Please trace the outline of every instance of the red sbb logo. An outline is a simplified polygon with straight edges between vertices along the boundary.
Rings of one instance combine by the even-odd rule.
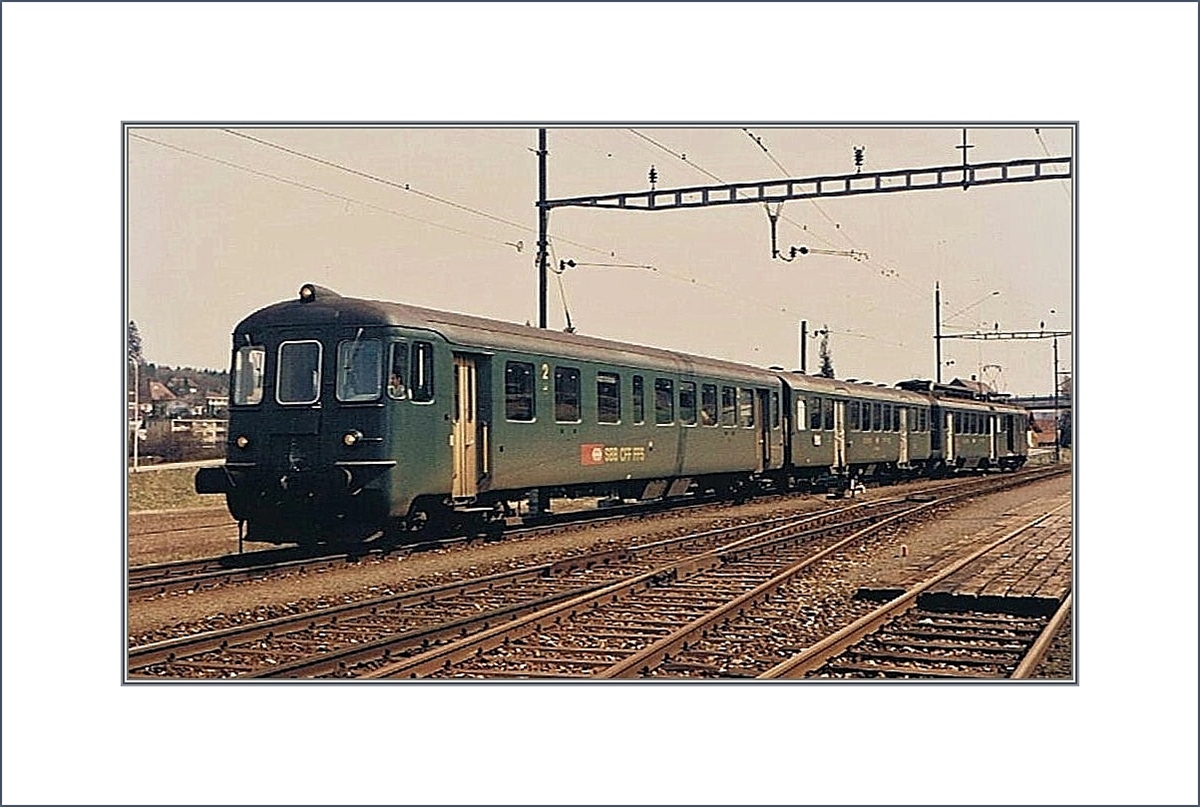
[[[585,466],[604,464],[605,460],[604,451],[605,446],[602,444],[581,444],[580,451],[581,464]]]

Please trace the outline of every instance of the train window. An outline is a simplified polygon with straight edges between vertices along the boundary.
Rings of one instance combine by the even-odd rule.
[[[536,411],[535,380],[534,364],[530,363],[508,361],[505,367],[505,403],[506,419],[510,421],[530,422],[535,420]]]
[[[805,431],[808,427],[808,422],[806,414],[806,400],[803,398],[797,398],[796,405],[796,417],[795,422],[797,431]]]
[[[645,409],[644,386],[643,376],[635,375],[632,380],[633,414],[635,424],[641,424],[645,422]]]
[[[411,349],[410,380],[411,399],[415,402],[426,403],[433,401],[434,397],[433,364],[433,344],[426,342],[414,342]]]
[[[865,432],[870,431],[872,422],[871,417],[871,404],[863,401],[861,409],[861,430]]]
[[[319,401],[322,345],[316,341],[299,341],[280,344],[277,379],[277,401],[282,404],[311,404]]]
[[[779,393],[775,391],[771,391],[770,396],[770,421],[772,429],[777,429],[781,426],[780,416]]]
[[[860,402],[856,401],[851,401],[849,405],[849,428],[852,430],[859,430],[861,422],[860,406]]]
[[[739,395],[738,418],[740,426],[748,428],[753,427],[755,423],[754,416],[754,394],[753,390],[745,389],[739,389]]]
[[[923,432],[928,431],[928,410],[924,408],[920,408],[918,411],[918,431]]]
[[[1008,433],[1013,433],[1013,415],[1005,415],[1002,422],[1003,423],[1002,430]]]
[[[886,431],[890,431],[892,422],[892,405],[888,404],[883,404],[882,409],[882,417],[881,430]]]
[[[834,414],[834,401],[831,399],[825,399],[823,403],[823,417],[825,430],[833,430],[835,425]]]
[[[882,412],[882,405],[879,403],[872,403],[872,431],[881,431],[883,427]]]
[[[597,373],[597,420],[601,423],[619,423],[621,419],[621,388],[619,375],[611,373]]]
[[[736,389],[728,386],[722,386],[721,421],[722,426],[736,426]]]
[[[700,421],[703,426],[716,426],[718,419],[718,410],[717,387],[713,384],[703,384],[701,391],[701,402]]]
[[[963,427],[963,417],[961,412],[955,412],[953,415],[953,431],[957,434],[961,434]]]
[[[900,432],[901,407],[897,406],[893,408],[892,429],[895,432]]]
[[[346,402],[372,401],[379,398],[381,391],[382,344],[379,339],[356,339],[341,341],[338,346],[336,396],[339,401]]]
[[[258,346],[243,346],[236,351],[234,356],[233,383],[233,404],[238,405],[251,405],[258,404],[262,401],[264,384],[265,348]]]
[[[554,371],[555,405],[555,421],[560,422],[580,422],[580,372],[577,368],[556,366]]]
[[[811,398],[809,401],[809,428],[812,430],[820,430],[822,427],[822,417],[821,412],[822,402],[822,398]]]
[[[655,421],[659,426],[674,423],[674,387],[672,379],[655,378]]]
[[[695,425],[697,421],[696,402],[696,386],[695,382],[681,381],[679,392],[679,410],[680,422],[685,425]]]
[[[407,397],[408,357],[408,345],[403,342],[397,342],[390,346],[391,354],[388,366],[388,373],[387,392],[390,398],[399,400]]]

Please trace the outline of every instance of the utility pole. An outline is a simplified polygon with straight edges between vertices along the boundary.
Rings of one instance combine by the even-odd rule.
[[[806,374],[806,355],[807,321],[802,320],[800,324],[799,339],[799,369],[802,374]]]
[[[941,325],[940,282],[935,282],[935,342],[936,364],[936,383],[941,385],[942,381]]]
[[[138,362],[135,360],[131,362],[133,366],[133,395],[134,399],[133,464],[133,469],[136,473],[139,468],[139,448],[140,416],[139,383]]]
[[[538,203],[538,265],[539,287],[539,328],[545,329],[547,325],[547,296],[548,224],[549,207],[547,203],[547,130],[540,127],[538,135],[539,198]]]
[[[1058,340],[1056,336],[1053,340],[1054,370],[1054,385],[1053,389],[1054,407],[1054,422],[1055,438],[1054,447],[1056,464],[1060,463],[1060,441],[1059,418],[1059,402],[1058,385],[1059,377]]]

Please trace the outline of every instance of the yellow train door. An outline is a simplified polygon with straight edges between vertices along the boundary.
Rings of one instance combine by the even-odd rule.
[[[476,367],[472,357],[454,353],[454,396],[452,442],[453,468],[452,497],[457,498],[470,498],[476,496],[479,473],[477,442],[478,412]]]

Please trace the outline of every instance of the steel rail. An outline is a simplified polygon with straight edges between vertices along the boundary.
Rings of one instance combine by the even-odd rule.
[[[771,518],[748,524],[734,525],[623,548],[601,550],[568,557],[521,569],[516,569],[336,606],[296,615],[280,617],[250,624],[133,647],[128,650],[129,667],[139,668],[229,647],[235,642],[242,643],[353,616],[412,603],[423,603],[441,596],[459,596],[491,589],[495,586],[567,574],[575,570],[631,561],[639,554],[649,554],[692,543],[715,541],[750,530],[773,526],[790,518],[814,525],[833,520],[859,509],[879,506],[881,502],[864,502],[821,512]]]
[[[390,635],[369,643],[344,648],[316,657],[262,670],[242,678],[264,677],[269,678],[315,675],[343,671],[351,665],[371,661],[389,662],[392,653],[420,645],[426,649],[436,639],[464,639],[473,631],[489,629],[496,622],[508,621],[549,608],[570,598],[583,596],[610,584],[602,582],[577,586],[569,590],[493,609],[471,617],[456,620],[416,631]],[[875,502],[815,514],[776,518],[750,525],[741,525],[658,541],[632,548],[614,550],[569,558],[551,563],[545,576],[554,576],[603,563],[633,561],[635,554],[653,554],[661,550],[679,549],[687,544],[708,540],[720,540],[722,535],[732,535],[790,519],[794,522],[811,526],[816,530],[839,528],[838,517],[862,508],[876,506]],[[790,525],[770,526],[765,531],[734,539],[727,547],[742,547],[760,535],[771,535]],[[832,527],[823,523],[833,521]]]
[[[942,499],[916,505],[863,528],[832,545],[787,567],[780,573],[724,605],[696,619],[685,626],[595,675],[598,679],[627,678],[644,675],[689,641],[720,621],[749,607],[771,594],[813,564],[891,524],[912,516],[926,509],[946,502]]]
[[[790,522],[811,527],[840,520],[858,510],[877,508],[903,501],[905,496],[862,502],[815,513],[777,517],[747,524],[729,526],[629,547],[603,550],[569,557],[525,569],[509,570],[486,576],[456,581],[436,586],[338,606],[130,648],[127,661],[131,671],[225,649],[235,652],[237,646],[263,638],[282,637],[288,633],[336,623],[360,615],[395,609],[402,603],[428,603],[439,597],[454,597],[507,585],[521,585],[525,581],[561,575],[577,569],[627,562],[640,554],[651,554],[692,543],[722,540],[754,530],[762,530],[758,537],[778,532],[778,525]],[[965,489],[961,495],[970,495],[974,488],[997,481],[996,477],[983,477],[940,486],[940,490]],[[1047,475],[1022,474],[999,477],[1001,488],[1037,479]],[[503,613],[513,607],[507,605],[482,614],[478,624],[487,622],[489,612],[496,611],[491,619],[503,618]],[[754,534],[719,548],[724,552],[747,544]],[[435,634],[438,625],[413,632]],[[397,640],[400,635],[394,634],[379,641]],[[313,658],[313,670],[321,666],[320,659]],[[452,620],[449,625],[466,627]],[[837,529],[846,528],[844,524],[834,524]],[[147,676],[161,681],[162,676]],[[578,594],[587,587],[578,587]]]
[[[892,619],[915,606],[918,596],[960,569],[1004,544],[1016,536],[1040,524],[1052,515],[1069,506],[1069,501],[1054,508],[955,562],[924,582],[801,652],[767,670],[757,678],[764,679],[797,678],[816,669]]]
[[[648,589],[666,586],[718,567],[727,562],[730,556],[762,550],[785,541],[817,537],[867,521],[877,521],[879,516],[867,516],[848,523],[838,523],[809,530],[801,529],[809,525],[801,521],[782,525],[745,537],[727,546],[702,552],[632,576],[512,622],[370,672],[362,677],[368,679],[404,677],[419,677],[440,671],[502,645],[515,638],[542,629],[545,625],[562,623],[577,615],[615,603]],[[941,500],[932,500],[904,510],[902,514],[885,514],[882,520],[890,523],[890,518],[945,503]]]
[[[1014,679],[1029,679],[1044,657],[1053,641],[1055,636],[1071,612],[1073,599],[1073,592],[1066,596],[1056,612],[1010,677]]]
[[[478,540],[478,536],[450,536],[412,544],[393,542],[379,545],[363,544],[347,550],[323,554],[300,548],[271,549],[247,553],[133,566],[127,571],[127,593],[152,591],[157,595],[201,586],[261,577],[265,573],[304,568],[312,564],[353,563],[365,557],[385,557],[392,554],[408,555]],[[591,510],[574,512],[542,522],[530,524],[504,533],[506,539],[539,534],[563,526],[585,523],[596,524],[638,515],[652,515],[673,510],[707,506],[720,502],[707,498],[661,506],[633,505],[629,507],[606,509],[601,516]],[[931,486],[936,491],[949,489],[978,480],[956,480],[949,483]],[[1040,469],[1025,471],[1007,478],[1026,478],[1040,473]]]

